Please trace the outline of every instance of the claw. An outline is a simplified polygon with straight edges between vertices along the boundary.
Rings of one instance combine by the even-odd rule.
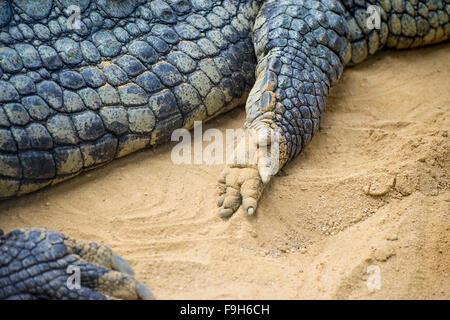
[[[133,276],[135,275],[134,271],[128,262],[127,262],[122,258],[119,256],[115,254],[113,254],[112,257],[112,265],[113,269],[117,270],[117,271],[125,273],[129,275]]]
[[[264,167],[260,167],[259,170],[259,174],[260,172],[261,179],[264,184],[267,184],[270,180],[273,174],[272,170],[270,168]]]
[[[141,298],[143,300],[155,300],[155,298],[152,292],[147,286],[140,282],[139,281],[136,285],[136,291],[140,299]]]
[[[225,198],[226,197],[223,196],[219,197],[217,204],[219,208],[220,207],[224,204],[223,203]]]
[[[255,208],[251,207],[250,208],[249,207],[247,211],[249,215],[253,215],[254,213],[254,209]]]
[[[235,212],[231,209],[221,209],[219,212],[222,217],[227,217],[233,214]]]

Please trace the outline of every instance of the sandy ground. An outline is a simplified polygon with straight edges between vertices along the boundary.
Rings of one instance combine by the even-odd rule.
[[[226,221],[217,215],[215,189],[216,179],[223,166],[174,165],[169,158],[173,144],[135,154],[57,186],[22,198],[0,203],[0,226],[6,231],[21,227],[39,226],[61,231],[77,239],[87,239],[107,244],[131,263],[138,278],[146,283],[160,299],[251,299],[258,298],[281,299],[375,299],[450,299],[449,137],[450,119],[450,43],[412,51],[382,53],[355,68],[346,70],[340,83],[332,92],[320,131],[304,153],[285,168],[267,187],[256,217],[247,217],[242,210]],[[204,128],[240,128],[246,113],[240,108],[209,122]]]

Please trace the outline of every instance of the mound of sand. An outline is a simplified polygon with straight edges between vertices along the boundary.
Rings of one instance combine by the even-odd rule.
[[[320,131],[302,155],[282,170],[266,189],[256,217],[247,217],[242,210],[226,221],[217,215],[215,189],[216,179],[223,166],[174,165],[170,160],[172,144],[135,154],[44,191],[0,204],[0,225],[6,232],[16,228],[38,226],[61,231],[77,239],[86,239],[107,244],[131,263],[139,279],[143,281],[162,299],[272,298],[277,299],[319,298],[450,299],[449,137],[450,117],[450,44],[411,51],[385,51],[357,67],[346,70],[339,84],[332,92]],[[240,128],[246,113],[240,108],[211,121],[203,128]]]

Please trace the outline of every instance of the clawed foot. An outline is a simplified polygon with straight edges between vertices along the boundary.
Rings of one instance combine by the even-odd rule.
[[[225,217],[234,214],[242,204],[244,210],[251,216],[255,213],[259,199],[262,193],[264,185],[257,168],[247,167],[227,167],[222,172],[218,182],[219,196],[218,205],[220,208],[219,214]]]
[[[245,138],[240,141],[234,152],[232,163],[225,168],[220,175],[218,182],[218,203],[220,215],[224,217],[231,216],[242,206],[245,211],[250,215],[255,214],[259,200],[266,184],[270,181],[271,177],[279,171],[280,159],[279,135],[272,129],[265,125],[258,127],[260,128],[248,130]]]
[[[5,299],[143,299],[147,300],[154,299],[152,292],[142,283],[135,279],[133,269],[125,260],[113,253],[109,247],[92,243],[75,241],[60,233],[37,228],[19,229],[0,237],[0,298]]]

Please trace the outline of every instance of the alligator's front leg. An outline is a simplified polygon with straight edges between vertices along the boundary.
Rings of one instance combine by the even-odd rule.
[[[127,262],[113,252],[108,247],[87,242],[78,242],[60,233],[36,228],[30,229],[19,229],[4,235],[0,229],[0,299],[153,299],[153,294],[144,284],[135,280],[133,270]]]
[[[265,185],[276,172],[291,159],[301,152],[319,128],[319,122],[324,110],[330,87],[337,81],[350,57],[350,44],[348,38],[349,31],[345,22],[343,8],[338,2],[302,1],[291,0],[283,1],[267,1],[260,10],[254,26],[254,41],[255,51],[258,59],[257,80],[246,103],[247,118],[246,127],[253,129],[254,144],[258,145],[258,150],[269,144],[268,151],[259,156],[258,164],[230,165],[223,171],[219,181],[219,203],[221,215],[231,215],[242,205],[244,210],[251,214],[255,212],[259,198]],[[274,143],[278,143],[278,153],[269,152]],[[274,163],[280,164],[273,171]]]

